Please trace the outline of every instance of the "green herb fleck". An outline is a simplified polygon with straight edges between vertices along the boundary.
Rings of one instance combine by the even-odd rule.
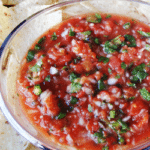
[[[78,101],[78,99],[76,97],[72,96],[71,97],[70,103],[73,105],[77,103]]]
[[[50,82],[51,78],[50,79],[50,75],[47,75],[47,77],[45,79],[46,82]]]
[[[109,35],[104,35],[102,36],[107,38],[108,36]]]
[[[29,69],[33,72],[39,72],[41,69],[43,63],[41,59],[34,65],[34,66]]]
[[[120,125],[122,126],[122,130],[129,130],[129,128],[127,124],[123,121],[120,119],[117,120]]]
[[[57,40],[57,37],[56,32],[54,32],[51,38],[53,40]]]
[[[90,36],[92,32],[90,31],[84,31],[86,32],[81,32],[81,34],[89,36],[89,34]]]
[[[128,83],[126,84],[130,87],[132,87],[136,88],[136,84],[134,83]]]
[[[109,62],[109,58],[102,56],[96,58],[98,58],[98,61],[105,63],[108,63]]]
[[[101,44],[99,43],[99,39],[97,38],[95,38],[94,41],[97,45]]]
[[[129,100],[131,100],[135,99],[134,95],[133,97],[130,97]]]
[[[92,110],[93,110],[91,105],[89,103],[88,108],[88,110],[91,114]]]
[[[58,116],[57,115],[57,119],[61,119],[65,117],[66,115],[66,113],[60,112]]]
[[[127,65],[123,62],[121,64],[121,68],[124,69],[126,69]]]
[[[41,45],[40,47],[37,43],[34,48],[36,50],[40,50],[41,49]]]
[[[33,60],[36,53],[34,50],[29,50],[27,56],[27,58],[26,58],[28,62],[32,61]]]
[[[109,67],[108,70],[109,74],[112,74],[112,71]]]
[[[132,23],[128,22],[124,24],[123,27],[125,29],[129,29],[131,25],[131,24]]]
[[[140,81],[140,82],[148,76],[148,72],[147,74],[144,69],[145,68],[145,64],[143,63],[139,65],[140,66],[135,67],[131,73],[133,75],[132,80],[132,82],[135,82]]]
[[[115,114],[116,116],[115,111],[116,110],[111,110],[110,113],[110,118],[115,118]]]
[[[35,85],[33,91],[35,95],[40,95],[42,92],[40,85]]]
[[[70,29],[69,36],[75,36],[75,32],[73,31],[71,30],[73,29]]]
[[[47,38],[45,36],[41,38],[38,42],[38,44],[41,44],[43,42],[45,42],[43,41]]]
[[[131,35],[126,34],[125,36],[124,36],[126,40],[130,42],[130,44],[127,44],[129,48],[130,47],[136,47],[136,42],[135,38]]]
[[[103,132],[103,128],[102,130],[100,127],[99,132],[94,133],[94,137],[96,137],[99,144],[100,143],[105,143],[106,142]]]
[[[114,77],[117,79],[121,78],[120,77],[120,75],[118,74]]]
[[[79,77],[74,73],[72,72],[70,75],[70,81],[72,82]]]
[[[119,136],[118,141],[119,144],[124,144],[125,141],[123,137]]]
[[[145,37],[149,38],[150,36],[150,32],[138,31],[137,30],[138,33]]]
[[[109,13],[106,17],[106,19],[111,18],[111,15]]]
[[[76,93],[80,91],[81,87],[82,87],[80,83],[76,82],[72,82],[74,83],[71,83],[71,93]]]
[[[104,51],[107,53],[113,53],[113,52],[117,51],[119,45],[121,45],[121,43],[122,43],[120,39],[121,35],[118,36],[110,41],[106,41],[104,45]]]
[[[98,90],[103,90],[105,87],[105,83],[104,85],[103,80],[99,80],[98,83]]]
[[[104,150],[109,150],[109,147],[107,146],[105,146],[101,149]]]
[[[148,44],[145,45],[145,50],[149,51],[150,53],[150,45]]]
[[[64,70],[68,68],[67,66],[63,66],[62,70],[63,69]]]
[[[122,53],[128,53],[128,52],[125,48],[124,50],[123,48]]]
[[[89,16],[86,18],[87,22],[96,23],[100,23],[102,18],[100,14],[97,14]]]
[[[140,93],[143,98],[148,101],[150,101],[150,92],[147,91],[146,88],[142,88],[141,90],[140,88]]]

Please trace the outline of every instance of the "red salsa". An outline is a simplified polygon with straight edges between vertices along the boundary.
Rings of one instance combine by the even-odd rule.
[[[150,137],[150,124],[149,120],[150,108],[150,27],[136,20],[120,16],[101,14],[91,14],[84,16],[80,16],[69,19],[51,29],[47,32],[33,44],[23,61],[18,75],[17,86],[17,90],[23,111],[32,123],[47,137],[53,137],[56,141],[64,145],[75,147],[80,150],[91,150],[95,149],[110,150],[116,150],[117,148],[132,147],[140,142],[145,140]]]

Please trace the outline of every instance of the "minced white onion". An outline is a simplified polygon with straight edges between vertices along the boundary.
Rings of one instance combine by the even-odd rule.
[[[109,78],[108,80],[108,84],[111,85],[113,85],[117,83],[118,79],[113,78]]]
[[[51,67],[50,70],[50,74],[52,74],[53,75],[58,73],[58,71],[55,67]]]

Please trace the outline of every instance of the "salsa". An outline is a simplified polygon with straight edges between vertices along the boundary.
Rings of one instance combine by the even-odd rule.
[[[102,14],[89,14],[87,15],[74,17],[65,21],[48,31],[35,42],[31,47],[22,62],[17,81],[17,91],[23,111],[29,120],[47,137],[53,137],[56,142],[74,147],[80,150],[91,150],[95,149],[110,150],[115,150],[120,147],[127,149],[134,146],[150,137],[150,123],[149,119],[150,115],[150,27],[147,25],[134,19],[121,16]]]

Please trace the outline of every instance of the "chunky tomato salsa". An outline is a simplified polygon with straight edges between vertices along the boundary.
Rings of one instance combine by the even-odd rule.
[[[150,27],[134,19],[114,15],[98,14],[90,14],[85,16],[80,16],[69,19],[51,29],[34,43],[28,52],[22,63],[17,80],[17,92],[24,112],[31,122],[43,132],[46,137],[53,137],[56,141],[64,145],[75,147],[80,150],[92,150],[97,149],[108,150],[116,150],[117,148],[132,147],[140,142],[150,138],[150,123],[149,119],[150,115]]]

